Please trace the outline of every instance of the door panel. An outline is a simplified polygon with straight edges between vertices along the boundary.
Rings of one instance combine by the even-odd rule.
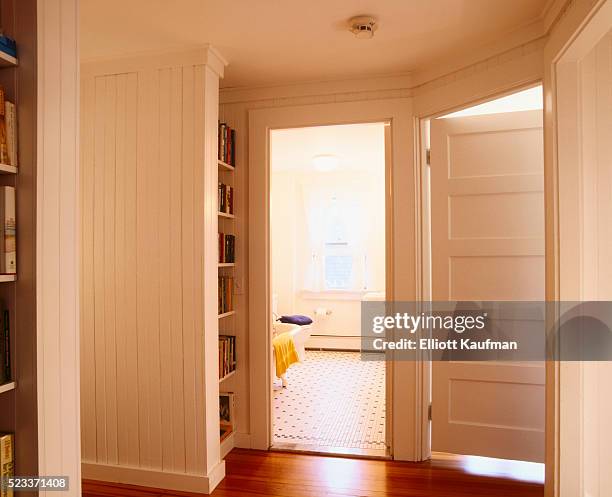
[[[432,120],[431,128],[432,297],[434,301],[544,300],[544,222],[542,113],[538,111],[521,112]],[[544,461],[544,364],[540,363],[455,362],[433,362],[432,450],[446,452],[533,461]]]

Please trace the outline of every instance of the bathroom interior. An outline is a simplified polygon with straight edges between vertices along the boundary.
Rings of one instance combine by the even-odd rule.
[[[272,422],[274,447],[287,450],[386,457],[388,453],[386,438],[386,384],[384,355],[363,359],[360,353],[361,302],[385,298],[385,122],[285,129],[271,130],[270,224],[271,272],[273,391]],[[293,358],[287,348],[296,349]]]

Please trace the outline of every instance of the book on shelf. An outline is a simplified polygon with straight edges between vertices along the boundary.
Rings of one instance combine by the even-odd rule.
[[[219,335],[219,378],[221,379],[236,370],[236,337],[228,335]]]
[[[218,276],[218,308],[219,314],[224,314],[233,310],[233,277],[229,276]]]
[[[219,182],[218,189],[218,210],[223,213],[230,214],[234,214],[233,201],[233,193],[234,189],[230,186]]]
[[[0,336],[0,384],[8,383],[12,380],[10,335],[9,312],[7,308],[3,312],[3,318]]]
[[[228,392],[219,394],[219,405],[220,427],[220,437],[222,441],[230,435],[236,429],[234,409],[234,393]]]
[[[17,48],[15,40],[4,35],[0,34],[0,51],[6,54],[16,58],[17,56]]]
[[[0,273],[5,274],[16,274],[16,225],[15,202],[15,188],[10,186],[0,186],[0,235],[2,238],[0,240]]]
[[[15,104],[5,99],[4,89],[0,88],[0,163],[17,167],[17,126],[16,109]]]
[[[8,160],[7,164],[18,168],[18,162],[17,121],[16,108],[15,104],[7,100],[5,102],[5,117],[6,129],[7,151]]]
[[[219,122],[218,127],[218,159],[234,167],[235,167],[235,139],[236,135],[235,130],[231,128],[224,122]]]
[[[230,234],[218,233],[219,263],[235,263],[235,236]]]
[[[14,476],[14,439],[13,434],[7,433],[0,433],[0,475],[1,481]],[[0,484],[0,497],[13,497],[13,489]]]

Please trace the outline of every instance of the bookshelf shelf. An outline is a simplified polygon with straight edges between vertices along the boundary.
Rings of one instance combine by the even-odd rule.
[[[236,370],[234,370],[223,377],[219,379],[219,383],[220,383],[233,376],[236,372]]]
[[[16,67],[18,64],[18,59],[1,51],[0,52],[0,68],[11,67]]]
[[[218,165],[219,169],[227,171],[234,171],[235,169],[235,167],[230,165],[225,162],[221,160],[218,160]]]
[[[229,452],[234,448],[235,444],[234,440],[235,432],[232,432],[224,438],[221,442],[220,451],[220,459],[224,459]]]
[[[16,174],[18,170],[17,167],[9,165],[4,164],[0,164],[0,174]]]
[[[222,212],[219,211],[218,214],[219,217],[234,219],[235,217],[235,215]]]
[[[0,274],[0,283],[5,282],[13,282],[17,280],[17,276],[14,274]]]
[[[230,311],[218,315],[218,318],[221,319],[227,317],[228,317],[235,314],[235,311]]]
[[[219,263],[218,266],[219,268],[230,267],[235,267],[235,263]]]
[[[2,393],[14,390],[16,387],[16,383],[14,382],[10,382],[0,385],[0,393]]]

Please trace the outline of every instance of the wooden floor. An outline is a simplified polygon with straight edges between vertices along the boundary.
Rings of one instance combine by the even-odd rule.
[[[226,458],[226,477],[212,495],[216,497],[317,497],[321,496],[336,497],[360,496],[367,497],[543,497],[543,488],[541,484],[527,482],[514,478],[488,475],[495,473],[490,464],[482,464],[482,475],[478,468],[478,460],[454,456],[438,455],[431,461],[420,463],[405,463],[389,461],[341,458],[235,449]],[[197,495],[131,486],[83,481],[83,497],[147,497],[190,496]]]

